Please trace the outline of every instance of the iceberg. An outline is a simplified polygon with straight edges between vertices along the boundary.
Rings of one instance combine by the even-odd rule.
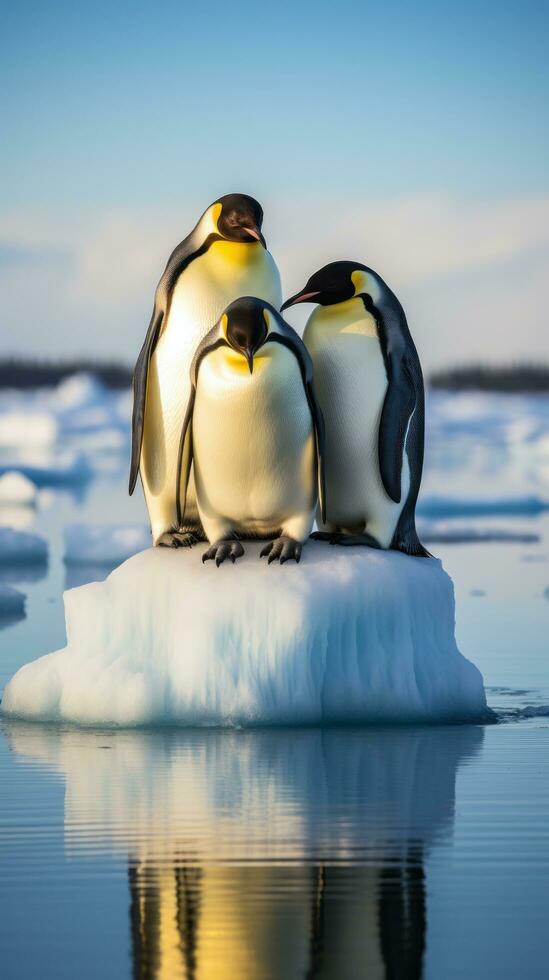
[[[342,723],[477,722],[488,718],[481,672],[458,651],[454,636],[454,598],[452,582],[438,561],[367,549],[345,549],[310,541],[299,565],[268,565],[258,559],[260,544],[247,542],[245,558],[234,565],[201,564],[203,548],[188,550],[148,549],[127,560],[104,580],[67,591],[64,596],[68,646],[22,667],[5,687],[3,713],[28,719],[95,725],[139,726],[161,724],[192,726],[313,725]]]
[[[0,458],[0,475],[4,474],[15,469],[33,482],[39,487],[69,487],[81,485],[90,481],[93,475],[93,471],[89,463],[83,454],[69,451],[54,452],[34,451],[25,450],[15,454],[7,465]]]
[[[56,420],[50,413],[31,411],[19,411],[13,410],[0,414],[0,448],[4,450],[18,448],[22,446],[37,447],[50,447],[56,443],[58,432]]]
[[[73,564],[104,564],[111,565],[120,564],[136,553],[151,546],[151,534],[149,529],[143,525],[97,525],[73,524],[65,526],[65,562]]]
[[[25,603],[26,599],[25,595],[18,590],[10,586],[0,582],[0,629],[7,625],[14,623],[25,617]]]
[[[31,564],[41,564],[47,562],[48,554],[48,548],[46,540],[36,534],[19,531],[9,527],[0,526],[0,566],[11,566]]]
[[[56,410],[61,413],[95,405],[104,401],[107,396],[107,391],[99,378],[89,372],[78,372],[67,377],[58,384],[52,395],[52,403]]]
[[[0,506],[35,507],[37,500],[37,490],[35,484],[23,474],[16,471],[8,471],[0,477]]]

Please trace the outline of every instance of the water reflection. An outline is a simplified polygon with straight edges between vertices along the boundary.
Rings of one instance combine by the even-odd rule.
[[[134,977],[145,978],[259,978],[419,978],[422,974],[426,929],[425,856],[436,837],[452,831],[456,769],[480,749],[484,730],[476,727],[234,732],[81,732],[10,722],[6,727],[12,750],[62,774],[65,780],[65,845],[68,856],[92,856],[113,851],[127,859],[131,950]]]

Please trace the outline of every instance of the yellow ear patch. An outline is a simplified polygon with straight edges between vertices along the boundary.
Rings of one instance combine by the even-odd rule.
[[[366,293],[370,292],[369,283],[369,277],[367,273],[362,270],[356,270],[352,272],[351,277],[352,282],[355,288],[355,297],[362,293]]]
[[[265,308],[263,311],[263,315],[267,328],[268,332],[270,329],[270,317],[269,313]]]
[[[214,226],[216,231],[218,231],[218,221],[222,211],[222,204],[218,202],[212,206],[211,210],[211,214]]]
[[[224,313],[221,318],[221,327],[224,337],[227,338],[228,316]]]

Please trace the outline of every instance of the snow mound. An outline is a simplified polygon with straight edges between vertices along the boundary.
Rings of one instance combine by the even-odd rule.
[[[460,654],[454,639],[454,600],[452,582],[436,560],[415,559],[393,552],[339,549],[319,543],[308,544],[300,565],[268,566],[258,558],[259,545],[246,543],[247,556],[236,565],[201,564],[202,548],[179,550],[150,549],[135,556],[105,579],[64,593],[68,647],[22,667],[5,688],[3,711],[26,719],[61,720],[90,725],[111,724],[129,726],[164,723],[190,726],[402,722],[478,721],[486,718],[486,700],[480,671]]]
[[[150,546],[151,542],[150,531],[143,525],[95,525],[73,524],[65,527],[65,561],[69,563],[82,564],[115,564],[123,562],[136,553]]]
[[[18,590],[6,584],[0,583],[0,619],[23,616],[25,611],[25,595]]]
[[[36,563],[42,563],[47,561],[48,553],[47,542],[38,535],[15,530],[9,527],[0,527],[0,566]]]
[[[42,412],[8,411],[0,415],[0,449],[11,449],[23,446],[51,446],[57,441],[58,429],[55,418],[50,414]]]
[[[23,474],[16,471],[9,471],[0,477],[0,506],[10,505],[23,506],[35,506],[37,498],[37,492],[35,484]]]

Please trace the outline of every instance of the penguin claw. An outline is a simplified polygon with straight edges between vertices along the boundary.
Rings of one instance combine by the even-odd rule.
[[[212,544],[202,556],[202,562],[204,563],[209,560],[215,560],[216,567],[219,567],[228,557],[233,565],[236,559],[244,555],[244,549],[239,541],[223,539]]]
[[[292,559],[299,563],[301,556],[302,548],[302,544],[294,539],[286,536],[282,536],[264,546],[260,553],[260,557],[268,557],[268,565],[278,560],[281,565]]]
[[[200,537],[199,533],[192,531],[172,531],[164,532],[158,540],[156,544],[160,547],[173,548],[175,549],[180,548],[191,547],[199,541]]]

